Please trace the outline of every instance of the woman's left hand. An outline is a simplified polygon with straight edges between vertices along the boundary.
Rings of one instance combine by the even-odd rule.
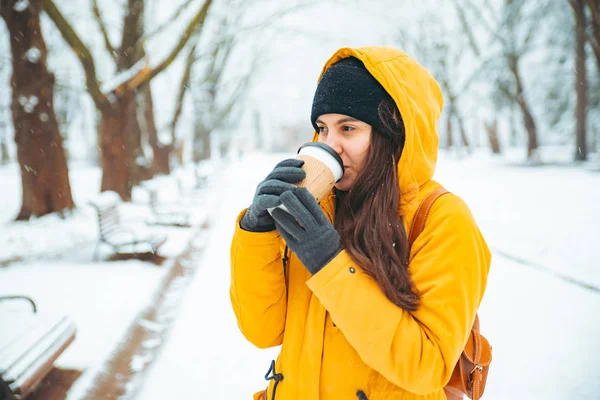
[[[314,198],[306,188],[297,188],[283,193],[280,197],[280,201],[287,208],[288,212],[278,208],[272,209],[272,214],[276,227],[288,246],[298,257],[309,271],[314,275],[332,260],[342,249],[340,236],[327,218]]]

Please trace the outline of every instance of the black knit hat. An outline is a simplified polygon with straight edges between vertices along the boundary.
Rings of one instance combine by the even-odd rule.
[[[311,122],[314,128],[318,131],[316,123],[318,117],[325,114],[334,113],[347,115],[367,123],[380,132],[382,129],[378,111],[378,106],[383,99],[390,97],[383,87],[367,70],[361,60],[353,57],[347,57],[334,64],[326,70],[318,84],[313,101],[311,116]]]

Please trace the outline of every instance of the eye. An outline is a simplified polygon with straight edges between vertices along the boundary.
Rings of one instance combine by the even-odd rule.
[[[318,126],[318,130],[316,131],[320,134],[328,132],[327,131],[327,127],[323,126]]]
[[[355,128],[351,126],[344,125],[342,128],[343,131],[346,132],[350,132],[354,130],[355,130]]]

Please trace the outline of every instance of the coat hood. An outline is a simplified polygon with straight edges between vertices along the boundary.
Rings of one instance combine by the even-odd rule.
[[[320,75],[319,80],[330,66],[342,59],[349,57],[360,59],[371,74],[383,87],[394,100],[402,116],[406,133],[405,143],[398,166],[398,173],[401,196],[400,214],[413,214],[419,202],[419,189],[432,178],[437,160],[438,142],[438,135],[436,126],[441,114],[444,101],[439,85],[427,70],[401,50],[385,47],[363,47],[361,48],[341,48],[327,61]],[[318,136],[315,131],[312,141],[317,141]]]

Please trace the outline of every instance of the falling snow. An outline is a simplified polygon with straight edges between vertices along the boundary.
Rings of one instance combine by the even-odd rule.
[[[26,113],[32,113],[39,102],[39,100],[37,96],[32,95],[28,97],[23,95],[19,96],[19,103],[23,108]]]
[[[27,51],[25,55],[27,59],[30,63],[38,63],[41,57],[41,52],[38,48],[34,47],[33,47],[28,50]]]
[[[13,9],[18,12],[22,12],[26,10],[29,6],[29,1],[27,0],[20,0],[14,5]]]
[[[162,132],[160,133],[159,134],[159,140],[161,144],[166,145],[171,145],[172,143],[172,135],[167,132]]]

